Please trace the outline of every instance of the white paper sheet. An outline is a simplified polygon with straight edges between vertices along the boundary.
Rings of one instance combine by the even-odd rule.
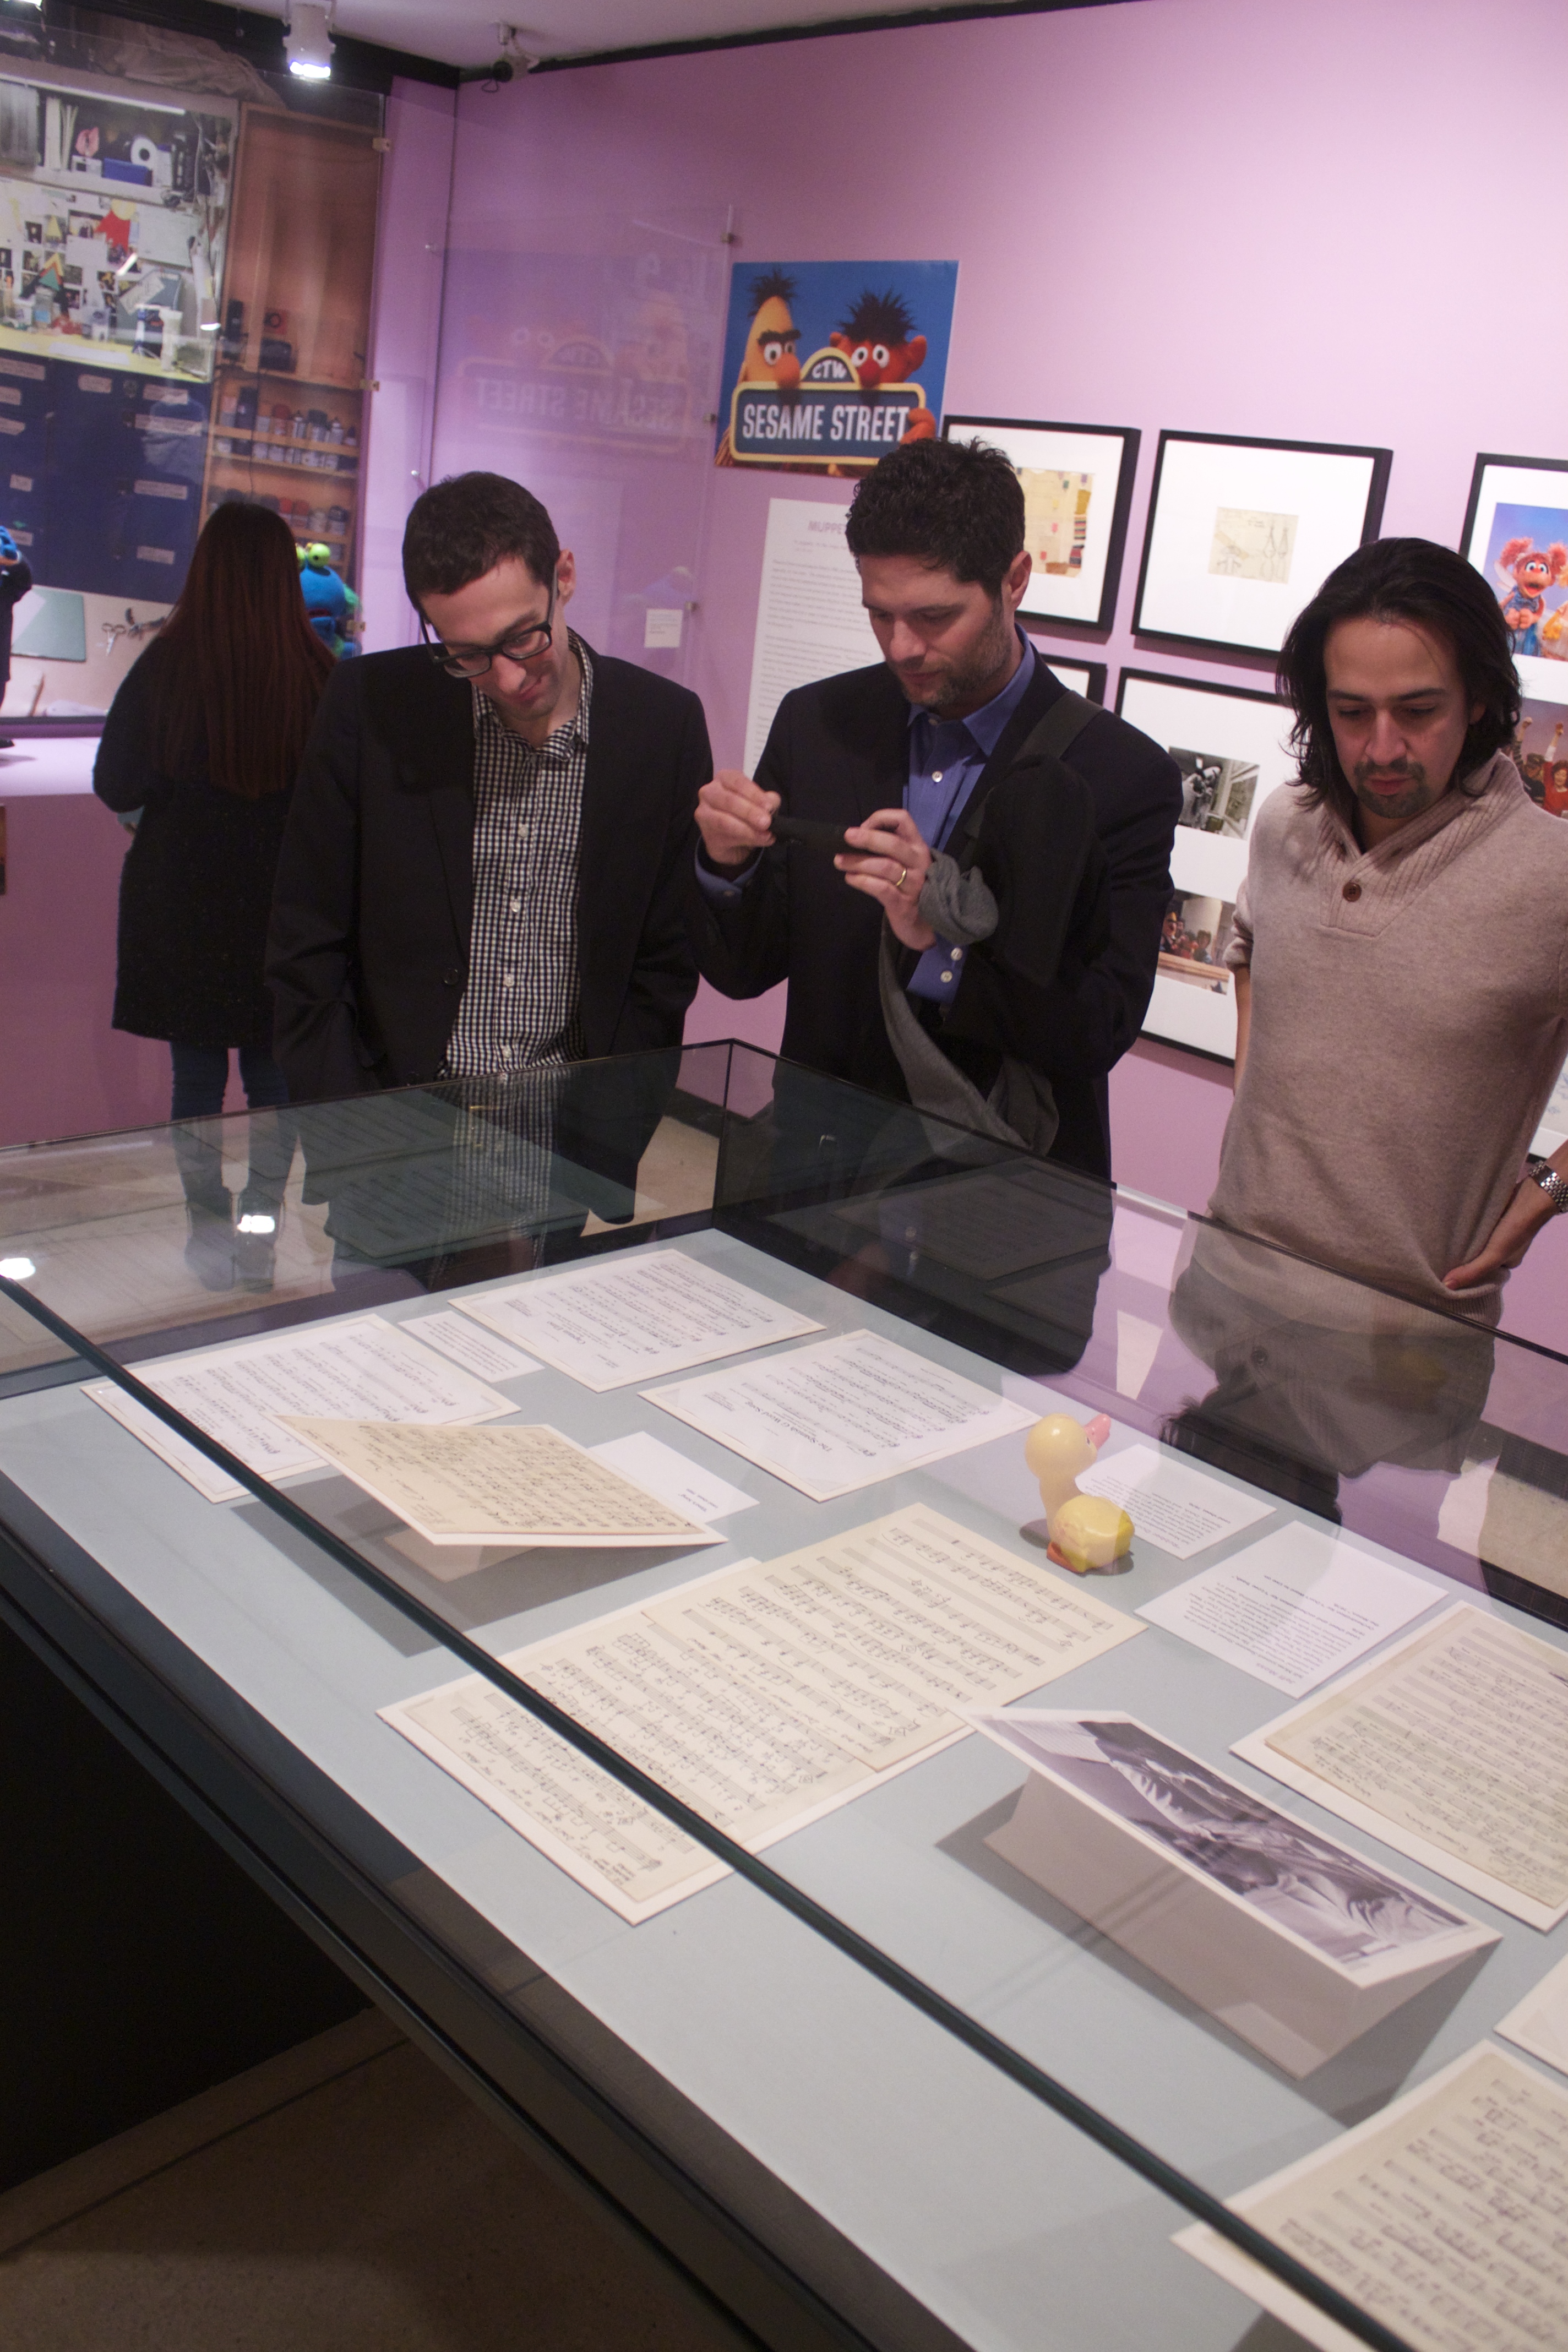
[[[1557,2084],[1485,2042],[1329,2146],[1228,2201],[1234,2210],[1419,2352],[1562,2352],[1568,2341],[1568,2095]],[[1213,2231],[1202,2223],[1176,2233],[1174,2242],[1325,2352],[1363,2352],[1360,2341]]]
[[[1401,1570],[1324,1531],[1296,1523],[1278,1529],[1232,1558],[1147,1603],[1138,1612],[1143,1618],[1293,1697],[1301,1697],[1449,1597],[1449,1589]]]
[[[1498,2024],[1496,2032],[1568,2075],[1568,1958],[1552,1969]]]
[[[220,1470],[208,1457],[158,1419],[149,1408],[108,1380],[84,1384],[82,1392],[155,1454],[177,1471],[208,1501],[224,1502],[242,1497],[248,1491]]]
[[[755,1851],[966,1733],[958,1711],[984,1692],[993,1705],[1048,1682],[1141,1632],[1134,1621],[1051,1573],[918,1505],[766,1565],[745,1560],[509,1657],[503,1663],[719,1827]],[[478,1676],[383,1710],[383,1717],[619,1915],[636,1924],[724,1874],[706,1853]]]
[[[1274,1507],[1141,1444],[1102,1457],[1077,1479],[1081,1491],[1114,1501],[1128,1512],[1142,1540],[1184,1560],[1270,1514]]]
[[[503,1428],[448,1427],[310,1418],[290,1423],[310,1445],[431,1544],[461,1546],[661,1547],[681,1550],[723,1539],[646,1490],[551,1426],[511,1423]]]
[[[590,1453],[689,1517],[707,1523],[756,1506],[757,1498],[732,1486],[650,1434],[639,1432],[588,1448]]]
[[[514,1403],[421,1346],[404,1329],[369,1315],[327,1321],[135,1367],[135,1376],[258,1474],[270,1478],[320,1466],[321,1457],[282,1418],[287,1415],[365,1421],[399,1421],[434,1425],[488,1422],[514,1412]],[[160,1442],[153,1449],[213,1499],[213,1465],[198,1479],[178,1453]],[[107,1410],[106,1383],[91,1383],[83,1391]],[[140,1423],[116,1410],[114,1416],[152,1444]]]
[[[1039,1415],[1031,1406],[1013,1403],[932,1360],[868,1331],[858,1331],[746,1366],[717,1371],[668,1389],[643,1391],[648,1400],[818,1501],[825,1501],[1032,1424]]]
[[[668,1249],[605,1261],[459,1298],[461,1311],[597,1392],[669,1373],[821,1329],[821,1326],[678,1250]]]
[[[399,1327],[486,1382],[519,1378],[543,1369],[539,1362],[519,1351],[456,1309],[447,1309],[414,1319]]]
[[[881,655],[862,604],[859,575],[845,540],[847,503],[775,497],[770,499],[756,618],[743,757],[747,774],[753,774],[779,703],[788,691],[841,672],[880,662]]]
[[[1551,1929],[1568,1913],[1568,1652],[1466,1603],[1458,1603],[1368,1664],[1236,1744],[1233,1752],[1473,1894],[1537,1928]]]

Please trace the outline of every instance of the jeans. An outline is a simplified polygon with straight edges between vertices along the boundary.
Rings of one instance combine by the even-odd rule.
[[[242,1209],[278,1215],[293,1157],[297,1121],[287,1109],[288,1097],[283,1074],[268,1054],[257,1047],[238,1048],[240,1075],[248,1108],[249,1174],[241,1197]],[[176,1123],[204,1121],[221,1113],[229,1068],[229,1049],[170,1042],[173,1085],[171,1118]],[[230,1213],[229,1196],[223,1181],[223,1148],[216,1132],[195,1125],[176,1124],[173,1140],[186,1202],[226,1218]]]
[[[170,1043],[173,1078],[172,1120],[182,1120],[221,1113],[229,1073],[229,1048]],[[289,1101],[284,1076],[270,1055],[255,1046],[238,1048],[240,1076],[248,1107],[253,1110],[280,1108]]]

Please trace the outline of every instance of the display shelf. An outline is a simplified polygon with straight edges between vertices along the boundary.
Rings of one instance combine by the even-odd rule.
[[[269,470],[284,472],[296,479],[303,475],[311,480],[338,485],[357,484],[359,478],[358,467],[347,473],[290,464],[288,460],[263,455],[248,455],[215,446],[213,453],[214,466],[229,465],[241,467],[265,467]]]
[[[1257,1297],[1237,1291],[1238,1239],[743,1048],[719,1045],[562,1072],[558,1095],[423,1088],[192,1129],[233,1168],[301,1140],[310,1180],[291,1181],[270,1295],[205,1292],[185,1265],[184,1202],[170,1131],[0,1155],[0,1233],[38,1271],[5,1293],[1,1355],[0,1587],[12,1608],[44,1612],[79,1675],[113,1650],[117,1710],[150,1738],[177,1705],[182,1778],[395,2004],[686,2258],[767,2345],[873,2345],[881,2352],[1079,2352],[1087,2342],[1234,2352],[1250,2305],[1172,2247],[1184,2219],[1379,2112],[1485,2037],[1564,1951],[1568,1926],[1542,1935],[1237,1762],[1232,1746],[1285,1710],[1280,1691],[1137,1613],[1263,1538],[1341,1543],[1566,1651],[1550,1594],[1510,1568],[1496,1499],[1468,1552],[1450,1490],[1480,1439],[1536,1548],[1565,1467],[1548,1433],[1568,1426],[1568,1362],[1412,1308],[1391,1345],[1392,1303],[1255,1245]],[[1302,2079],[1291,2078],[1007,1864],[994,1842],[1025,1774],[991,1741],[960,1735],[636,1927],[383,1720],[383,1710],[629,1607],[650,1607],[697,1575],[813,1549],[913,1507],[993,1547],[1039,1596],[1081,1593],[1142,1632],[1056,1676],[1030,1705],[1132,1715],[1182,1748],[1498,1932],[1490,1949]],[[605,1389],[552,1363],[491,1371],[508,1413],[594,1446],[652,1435],[726,1491],[721,1546],[682,1555],[533,1549],[452,1577],[410,1564],[392,1515],[333,1473],[237,1479],[235,1500],[215,1503],[94,1403],[83,1381],[160,1377],[172,1352],[376,1313],[403,1334],[568,1268],[649,1270],[662,1252],[820,1328],[703,1374],[765,1378],[798,1350],[860,1333],[905,1350],[915,1388],[953,1374],[1034,1413],[1109,1414],[1113,1454],[1131,1442],[1249,1505],[1249,1523],[1182,1553],[1141,1523],[1126,1574],[1075,1587],[1020,1532],[1039,1507],[1016,1433],[890,1475],[826,1503],[660,1407],[641,1375]],[[1215,1249],[1236,1313],[1269,1323],[1238,1406],[1213,1345]],[[1311,1463],[1285,1461],[1286,1431],[1311,1431]],[[237,1465],[196,1432],[207,1475]]]

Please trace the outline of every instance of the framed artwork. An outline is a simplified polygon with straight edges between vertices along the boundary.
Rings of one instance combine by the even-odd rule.
[[[1019,474],[1025,494],[1026,542],[1034,567],[1020,616],[1096,628],[1110,627],[1120,578],[1139,443],[1139,430],[971,416],[947,416],[942,426],[944,438],[988,443],[1005,451]]]
[[[1090,701],[1104,706],[1108,675],[1108,666],[1102,663],[1086,664],[1059,659],[1053,654],[1037,645],[1036,651],[1041,661],[1064,685]]]
[[[1481,572],[1499,599],[1513,639],[1515,663],[1527,698],[1556,704],[1568,703],[1568,460],[1526,458],[1482,453],[1476,459],[1460,550]]]
[[[1250,836],[1259,809],[1268,794],[1295,778],[1298,765],[1288,745],[1291,717],[1287,704],[1268,694],[1125,669],[1119,681],[1116,713],[1168,750],[1182,773],[1184,803],[1172,856],[1173,890],[1144,1034],[1234,1060],[1236,1046],[1235,981],[1222,961],[1234,929],[1235,904],[1247,869]]]
[[[1161,432],[1133,624],[1137,634],[1223,652],[1277,653],[1294,617],[1332,570],[1360,545],[1378,536],[1392,458],[1390,450]]]

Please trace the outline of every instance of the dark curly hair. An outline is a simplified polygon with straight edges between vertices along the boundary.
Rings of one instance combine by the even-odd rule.
[[[510,478],[489,472],[474,471],[446,478],[425,491],[411,508],[405,531],[402,556],[406,593],[417,609],[427,594],[450,595],[510,558],[521,558],[537,583],[549,586],[561,553],[560,544],[547,510],[537,499]]]
[[[1477,569],[1453,551],[1420,538],[1394,538],[1363,545],[1335,569],[1292,624],[1280,652],[1278,688],[1296,714],[1290,740],[1309,806],[1328,805],[1352,832],[1355,798],[1338,760],[1328,710],[1325,655],[1328,635],[1342,622],[1365,618],[1407,623],[1440,636],[1455,653],[1468,707],[1480,702],[1483,714],[1469,726],[1455,772],[1460,788],[1513,740],[1521,714],[1521,689],[1512,657],[1512,642],[1498,601]]]
[[[960,583],[979,582],[994,598],[1026,541],[1023,486],[1010,459],[998,448],[978,442],[931,440],[911,442],[889,452],[861,480],[847,516],[847,541],[854,556],[908,556],[952,574]]]

